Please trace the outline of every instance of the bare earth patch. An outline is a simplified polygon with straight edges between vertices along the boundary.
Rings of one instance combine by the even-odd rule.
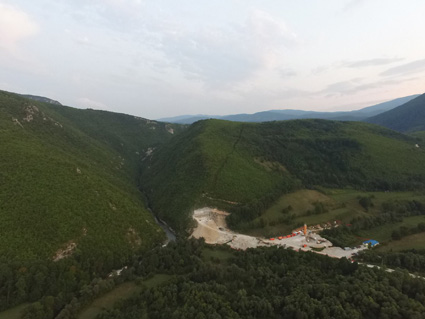
[[[280,246],[284,248],[291,248],[297,251],[310,251],[326,255],[337,258],[350,258],[365,247],[345,250],[339,247],[333,247],[331,242],[321,237],[319,234],[311,233],[306,236],[301,232],[287,234],[274,238],[265,238],[257,237],[236,233],[227,228],[225,218],[229,213],[213,208],[206,207],[193,211],[193,219],[197,222],[197,226],[192,233],[191,237],[198,238],[204,237],[206,244],[226,244],[235,249],[242,250],[264,246]]]
[[[225,218],[228,214],[228,213],[212,208],[203,208],[194,211],[193,217],[197,222],[197,226],[192,233],[192,237],[197,238],[203,237],[206,243],[211,244],[223,244],[228,242],[233,239],[233,233],[227,229]]]
[[[126,238],[129,243],[135,248],[139,247],[142,243],[142,241],[138,233],[134,228],[130,227],[127,232],[126,234]]]
[[[58,261],[71,255],[73,255],[72,254],[77,246],[77,244],[73,241],[69,241],[66,245],[66,247],[61,249],[57,250],[53,258],[53,261]]]

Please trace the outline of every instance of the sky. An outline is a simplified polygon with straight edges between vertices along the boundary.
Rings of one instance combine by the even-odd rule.
[[[400,97],[425,92],[425,1],[419,0],[201,0],[0,0],[0,90],[46,96],[73,107],[100,109],[130,114],[151,119],[188,114],[223,115],[241,113],[252,113],[274,109],[294,109],[320,111],[352,110]]]

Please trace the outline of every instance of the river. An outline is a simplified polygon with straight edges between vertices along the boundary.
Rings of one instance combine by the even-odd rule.
[[[165,232],[167,237],[167,242],[166,240],[165,245],[172,241],[176,241],[176,236],[172,229],[163,221],[158,218],[154,215],[153,215],[156,222],[164,231]]]

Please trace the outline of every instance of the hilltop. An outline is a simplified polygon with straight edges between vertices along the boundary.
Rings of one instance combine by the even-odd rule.
[[[122,114],[90,110],[81,110],[54,104],[40,102],[2,91],[0,95],[0,171],[0,254],[12,260],[58,259],[70,255],[78,256],[85,260],[109,260],[101,267],[106,270],[115,264],[119,264],[133,252],[147,249],[163,241],[165,236],[148,211],[138,188],[138,175],[142,159],[150,151],[173,136],[179,129],[179,125],[170,125]]]
[[[416,139],[390,130],[366,123],[329,121],[323,120],[302,120],[262,123],[240,123],[217,120],[206,120],[195,123],[187,130],[176,136],[150,157],[143,171],[144,189],[151,202],[153,210],[181,231],[190,223],[189,213],[193,208],[209,205],[222,208],[232,213],[228,218],[229,225],[235,226],[255,218],[271,205],[281,195],[297,189],[321,186],[336,188],[348,187],[366,190],[400,190],[425,187],[424,149],[415,147]]]
[[[57,101],[46,97],[34,95],[26,94],[21,94],[21,96],[22,96],[29,99],[41,102],[58,105],[62,105],[61,103]]]
[[[398,107],[386,112],[367,119],[368,122],[384,126],[389,128],[395,130],[402,132],[408,132],[421,131],[425,130],[425,94],[423,94]]]

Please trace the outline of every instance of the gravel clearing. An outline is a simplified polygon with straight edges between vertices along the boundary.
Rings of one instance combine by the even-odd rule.
[[[193,211],[193,219],[197,222],[197,226],[190,237],[199,238],[204,237],[206,244],[227,244],[233,248],[239,250],[245,250],[249,248],[255,248],[263,246],[280,246],[286,248],[291,248],[297,251],[310,251],[336,258],[350,258],[361,250],[366,249],[365,247],[350,249],[343,249],[339,247],[333,247],[331,242],[323,238],[318,234],[308,234],[307,239],[302,232],[297,232],[296,235],[286,234],[276,238],[264,238],[245,235],[234,232],[227,228],[225,218],[230,214],[215,208],[206,207]]]

